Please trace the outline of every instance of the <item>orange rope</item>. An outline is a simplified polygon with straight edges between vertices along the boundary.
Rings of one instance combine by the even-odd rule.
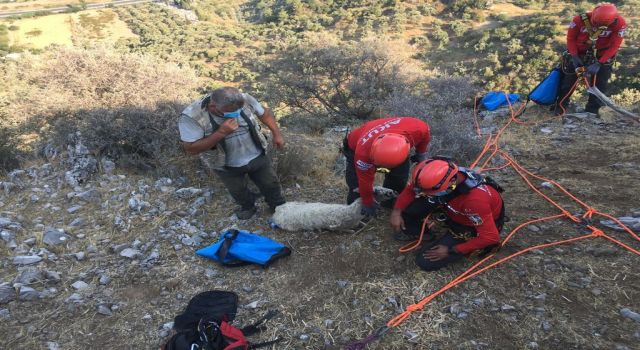
[[[418,239],[415,241],[403,246],[398,250],[402,253],[406,253],[414,250],[420,246],[423,240],[423,238],[427,228],[429,229],[434,226],[432,225],[434,224],[429,224],[429,220],[431,216],[431,214],[429,214],[423,221],[420,234]]]

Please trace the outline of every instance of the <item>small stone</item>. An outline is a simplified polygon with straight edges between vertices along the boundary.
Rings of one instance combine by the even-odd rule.
[[[46,230],[44,234],[43,242],[48,245],[52,246],[59,245],[65,243],[69,240],[70,237],[63,232],[62,230],[52,229],[51,228]]]
[[[40,281],[45,278],[43,271],[36,268],[29,267],[21,270],[18,274],[14,280],[14,283],[18,283],[22,285],[29,285],[36,282]]]
[[[123,251],[124,249],[129,247],[129,245],[125,243],[126,244],[121,244],[112,246],[112,250],[116,253],[119,253]]]
[[[173,247],[175,251],[178,251],[182,249],[184,247],[180,244],[175,244]]]
[[[533,252],[532,253],[536,254],[537,255],[542,255],[546,254],[541,250],[539,249],[535,249],[531,251]]]
[[[334,324],[334,320],[330,319],[325,319],[323,323],[326,328],[332,328]]]
[[[60,281],[61,280],[61,276],[59,272],[53,271],[48,271],[48,270],[44,272],[45,278],[50,281],[56,282],[56,283]]]
[[[67,209],[67,212],[71,214],[76,212],[82,208],[82,206],[80,205],[75,205]]]
[[[80,280],[75,282],[72,285],[73,288],[77,290],[82,290],[87,288],[90,286],[85,282]]]
[[[28,238],[30,239],[26,239],[23,243],[29,246],[31,246],[35,244],[36,243],[36,239],[34,238]]]
[[[65,302],[70,303],[82,303],[82,299],[81,295],[77,293],[72,293],[65,301]]]
[[[256,309],[258,307],[259,301],[254,301],[250,303],[245,305],[244,308],[249,309]]]
[[[0,309],[0,319],[6,319],[4,320],[10,319],[10,311],[7,309]]]
[[[130,259],[134,259],[140,255],[140,251],[136,249],[130,248],[126,248],[120,252],[120,256],[125,257]]]
[[[543,294],[540,294],[534,297],[535,300],[544,302],[546,300],[547,294],[545,293],[541,293]]]
[[[620,314],[624,317],[628,318],[636,322],[640,323],[640,314],[637,313],[633,311],[628,308],[624,308],[620,310]]]
[[[14,240],[15,239],[15,235],[13,232],[5,230],[2,230],[0,233],[0,237],[3,241],[8,242],[10,242]]]
[[[394,261],[399,262],[403,262],[406,258],[406,256],[404,255],[400,255],[394,259],[396,260]]]
[[[468,313],[463,311],[463,312],[458,313],[456,316],[458,319],[464,319],[468,317]]]
[[[201,194],[204,190],[192,187],[187,187],[189,188],[183,188],[176,190],[175,195],[180,198],[185,199],[190,199],[195,197]]]
[[[310,340],[310,336],[307,334],[301,334],[299,338],[302,341],[306,342]]]
[[[535,232],[539,232],[540,230],[540,228],[538,226],[534,225],[528,225],[527,227],[530,231]]]
[[[0,304],[4,304],[9,302],[15,300],[16,297],[16,293],[13,287],[8,283],[4,283],[0,284]]]
[[[98,304],[97,311],[98,313],[107,316],[111,316],[112,314],[112,310],[108,306],[104,304],[100,304],[99,306]]]
[[[542,182],[541,185],[542,187],[551,189],[552,188],[555,186],[551,183],[549,182]]]
[[[339,287],[342,288],[346,288],[349,284],[349,282],[348,281],[340,280],[336,282]]]
[[[244,286],[243,285],[242,290],[247,293],[251,293],[253,290],[253,288],[249,286]]]
[[[545,280],[545,284],[548,288],[552,289],[554,289],[558,286],[557,285],[555,282],[547,280],[546,282]]]
[[[543,330],[548,332],[549,331],[553,328],[552,327],[551,323],[545,320],[541,324],[541,326]]]
[[[110,277],[104,274],[100,276],[99,280],[99,284],[102,285],[106,285],[110,283]]]
[[[13,264],[16,265],[29,265],[38,263],[42,261],[42,257],[33,255],[29,256],[15,256],[13,259]]]
[[[597,288],[593,288],[591,291],[591,292],[594,296],[598,296],[602,294],[602,291],[601,290]]]
[[[205,276],[208,278],[212,278],[218,275],[218,271],[214,269],[207,268],[206,270],[205,268]]]
[[[554,131],[550,128],[544,127],[546,128],[541,128],[540,131],[545,134],[549,134],[553,132]]]
[[[85,256],[85,253],[83,252],[77,252],[73,254],[78,261],[80,261],[84,260]]]
[[[82,218],[75,218],[69,225],[73,227],[79,227],[84,225],[85,224],[85,220]]]
[[[47,349],[50,350],[60,350],[58,343],[54,342],[47,342]]]
[[[410,342],[415,342],[419,337],[419,335],[415,332],[410,330],[406,330],[403,332],[403,336]]]
[[[539,347],[538,343],[536,342],[531,342],[527,344],[527,349],[538,349]]]
[[[168,323],[164,323],[162,327],[163,330],[167,330],[169,331],[173,328],[174,324],[174,322],[166,322]]]
[[[18,298],[23,301],[30,301],[35,300],[39,298],[41,293],[34,289],[30,287],[25,286],[21,286]]]
[[[142,321],[143,320],[147,321],[152,319],[152,316],[150,314],[146,314],[142,317]]]
[[[513,306],[507,304],[503,304],[501,307],[501,311],[506,312],[514,311],[516,308]]]
[[[101,196],[99,191],[95,189],[91,189],[86,191],[76,194],[76,198],[77,197],[84,201],[89,202],[98,202],[101,200]]]

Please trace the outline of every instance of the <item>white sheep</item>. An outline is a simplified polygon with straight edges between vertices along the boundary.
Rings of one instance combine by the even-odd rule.
[[[274,224],[279,228],[288,231],[323,230],[348,230],[357,226],[364,217],[361,213],[361,200],[359,198],[350,205],[342,204],[311,203],[305,202],[287,202],[277,207],[271,221]],[[382,201],[395,198],[398,192],[382,187],[374,186],[374,195],[377,201]]]

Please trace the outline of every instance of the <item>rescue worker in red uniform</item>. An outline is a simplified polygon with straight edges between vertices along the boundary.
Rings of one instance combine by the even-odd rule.
[[[425,231],[425,237],[432,238],[424,242],[416,257],[416,264],[423,270],[434,271],[461,259],[466,255],[476,252],[482,256],[500,244],[500,232],[504,223],[505,211],[500,186],[491,179],[457,165],[445,158],[436,158],[421,161],[414,169],[411,180],[399,196],[394,206],[390,219],[391,225],[396,232],[402,232],[413,240],[417,239],[421,230],[423,220],[431,213],[441,212],[436,220],[443,221],[449,230],[442,238],[436,240]]]
[[[416,162],[427,158],[426,152],[430,139],[430,130],[427,123],[417,118],[411,117],[390,117],[370,121],[353,130],[346,136],[343,146],[343,152],[346,158],[346,166],[345,177],[349,190],[346,203],[350,204],[358,198],[362,197],[362,214],[373,218],[377,213],[377,207],[373,195],[373,185],[376,171],[385,172],[384,187],[400,192],[407,182],[410,168],[410,148],[415,147],[415,156],[411,157]],[[393,200],[381,205],[391,208],[393,204]]]
[[[569,94],[578,77],[578,71],[584,70],[585,76],[592,85],[594,81],[597,88],[605,94],[607,85],[612,73],[612,67],[617,53],[623,41],[626,28],[626,23],[623,17],[619,14],[614,4],[604,3],[597,6],[590,12],[575,16],[569,26],[567,33],[567,50],[563,58],[562,71],[563,75],[558,94],[555,112],[560,115],[564,111],[558,106],[562,103],[565,112],[569,99]],[[590,94],[584,111],[598,115],[602,104],[596,96]]]

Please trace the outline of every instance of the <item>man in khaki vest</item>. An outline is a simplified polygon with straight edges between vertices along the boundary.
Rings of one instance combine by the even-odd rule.
[[[250,219],[256,213],[255,196],[248,189],[248,177],[254,182],[264,197],[271,210],[285,202],[279,181],[270,160],[266,155],[267,141],[261,130],[259,120],[270,129],[275,148],[283,148],[285,143],[274,116],[269,108],[264,108],[255,98],[232,87],[224,87],[215,90],[187,107],[182,113],[178,124],[182,143],[185,151],[193,155],[198,154],[204,163],[218,175],[240,208],[235,213],[240,220]]]

